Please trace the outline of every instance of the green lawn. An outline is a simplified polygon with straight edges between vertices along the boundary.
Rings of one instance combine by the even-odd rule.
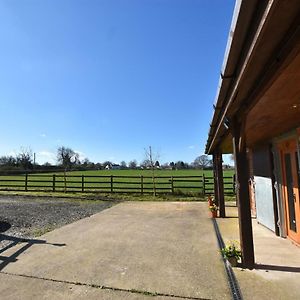
[[[126,193],[130,192],[139,193],[149,193],[153,192],[152,170],[94,170],[92,171],[77,171],[67,172],[66,184],[68,192],[94,192],[114,193],[119,192]],[[205,177],[205,189],[206,193],[211,193],[213,186],[212,171],[192,170],[155,170],[155,183],[157,192],[164,193],[168,193],[173,192],[178,194],[183,193],[203,193],[203,174]],[[26,189],[29,191],[34,191],[63,192],[65,183],[63,173],[45,173],[43,174],[29,174],[27,178],[27,186],[25,182],[25,175],[11,176],[0,176],[0,190],[10,190],[23,191]],[[229,170],[224,172],[225,189],[230,193],[233,189],[232,182],[233,171]],[[189,178],[184,177],[189,175]]]

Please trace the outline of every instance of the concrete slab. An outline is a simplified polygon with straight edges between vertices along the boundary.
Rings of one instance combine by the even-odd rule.
[[[291,299],[300,299],[300,248],[293,244],[290,240],[277,237],[272,231],[257,223],[256,219],[253,219],[253,228],[255,255],[256,265],[254,270],[244,270],[240,268],[233,268],[240,285],[244,299],[269,299],[282,299],[286,300]],[[218,224],[225,244],[230,241],[239,240],[238,222],[237,215],[237,207],[226,207],[226,213],[228,217],[224,219],[217,219]]]
[[[141,294],[122,291],[118,291],[106,289],[95,288],[88,286],[83,286],[58,282],[24,277],[12,275],[12,276],[0,273],[1,299],[23,300],[38,299],[48,300],[59,299],[73,300],[84,299],[97,300],[95,299],[108,300],[114,300],[118,299],[131,300],[150,300],[154,297]],[[155,299],[160,300],[174,300],[173,297],[156,296]]]
[[[138,300],[147,295],[142,292],[159,293],[167,296],[190,297],[197,299],[230,299],[230,293],[221,257],[220,257],[212,223],[208,216],[206,203],[198,203],[178,202],[174,203],[158,202],[130,202],[120,204],[93,216],[68,225],[40,237],[40,242],[20,244],[6,251],[0,255],[14,259],[6,260],[0,265],[2,272],[1,276],[8,276],[10,279],[0,281],[0,295],[4,297],[11,289],[16,289],[15,280],[20,281],[17,286],[17,294],[23,290],[29,290],[25,281],[32,280],[41,280],[40,285],[31,284],[40,288],[40,296],[45,291],[58,290],[56,299],[64,299],[64,292],[68,288],[59,284],[67,285],[66,281],[76,288],[76,293],[81,293],[112,292],[114,288],[127,290],[138,293],[129,293],[128,297],[138,296]],[[111,295],[104,295],[102,299],[120,299],[120,295]],[[41,298],[29,293],[28,299]],[[110,290],[100,290],[99,286],[104,286]],[[85,284],[90,286],[76,286],[76,283]],[[19,275],[32,276],[24,278]],[[98,287],[94,289],[91,285]]]

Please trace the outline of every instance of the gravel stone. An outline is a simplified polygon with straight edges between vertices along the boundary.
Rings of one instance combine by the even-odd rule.
[[[54,229],[92,215],[110,207],[118,202],[113,201],[85,200],[45,197],[11,196],[0,196],[0,250],[9,245],[12,241],[7,238],[7,236],[16,238],[25,239],[35,238],[36,237]]]

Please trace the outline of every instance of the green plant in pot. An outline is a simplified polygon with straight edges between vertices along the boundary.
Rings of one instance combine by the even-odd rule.
[[[241,257],[242,255],[241,250],[237,247],[235,243],[231,242],[225,247],[221,249],[221,252],[224,258],[228,260],[233,267],[237,266],[238,261]]]

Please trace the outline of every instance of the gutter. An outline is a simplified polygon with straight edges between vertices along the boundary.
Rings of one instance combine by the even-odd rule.
[[[239,85],[245,74],[248,65],[265,24],[267,22],[270,11],[274,5],[275,0],[269,0],[251,43],[246,56],[244,59],[238,75],[233,73],[224,75],[222,74],[219,84],[216,100],[214,106],[215,110],[212,121],[205,152],[209,154],[213,152],[214,144],[226,117],[226,115],[229,109],[236,97]],[[255,1],[247,1],[243,0],[236,3],[233,19],[224,58],[223,69],[225,69],[224,74],[230,68],[234,70],[238,67],[237,55],[240,59],[242,46],[241,44],[234,45],[234,41],[237,40],[244,39],[247,33],[247,29],[244,20],[248,21],[256,7]],[[233,83],[233,78],[237,78],[236,79],[232,88],[231,87]],[[219,115],[219,110],[222,110],[221,117]],[[230,79],[230,85],[225,81]],[[223,93],[225,93],[224,99],[221,99]],[[230,93],[227,98],[230,87],[231,89]],[[228,99],[227,103],[225,105],[225,99]]]

